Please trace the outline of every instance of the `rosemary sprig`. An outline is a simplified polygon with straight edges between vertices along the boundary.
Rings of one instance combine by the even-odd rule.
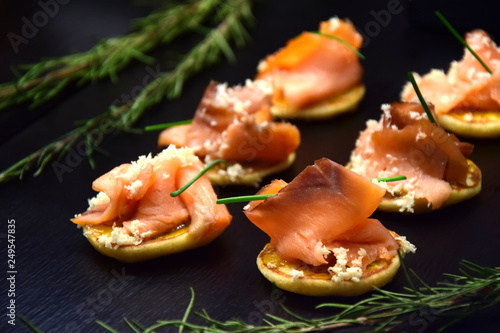
[[[148,108],[160,102],[166,98],[171,99],[179,96],[186,81],[191,77],[208,66],[212,65],[218,61],[223,55],[230,60],[234,59],[230,43],[240,46],[248,39],[246,28],[252,21],[251,0],[226,0],[222,6],[218,7],[218,14],[221,20],[217,26],[208,32],[204,39],[194,47],[181,59],[174,70],[160,75],[143,89],[134,100],[120,106],[112,106],[104,113],[86,121],[81,126],[66,134],[58,140],[47,145],[32,153],[0,173],[0,184],[17,177],[22,179],[28,171],[35,169],[34,176],[39,175],[52,160],[62,158],[74,145],[84,142],[89,161],[93,166],[92,154],[100,142],[92,138],[92,130],[98,130],[102,123],[106,123],[111,132],[130,131],[132,126],[143,114]]]
[[[98,143],[92,136],[93,130],[97,130],[108,117],[108,113],[95,117],[85,122],[82,126],[71,131],[64,135],[54,142],[50,143],[25,157],[0,173],[0,184],[15,178],[23,179],[30,170],[35,169],[32,175],[38,176],[52,160],[59,160],[75,146],[80,143],[83,143],[85,155],[88,156],[90,165],[94,167],[94,161],[92,158],[94,151],[98,149]]]
[[[223,19],[216,28],[209,31],[204,40],[197,45],[179,62],[174,71],[158,77],[148,85],[144,89],[133,102],[116,109],[118,112],[123,113],[121,116],[122,124],[127,127],[134,123],[143,113],[149,107],[161,101],[165,98],[172,99],[179,96],[187,79],[202,70],[206,67],[214,64],[224,55],[228,61],[234,61],[235,58],[231,47],[230,42],[234,42],[237,46],[242,46],[249,37],[245,27],[252,23],[253,17],[251,10],[251,4],[252,0],[226,0],[224,4],[218,8],[217,15]]]
[[[164,9],[156,11],[145,17],[136,21],[134,25],[136,30],[127,35],[102,40],[88,51],[40,61],[39,63],[21,66],[17,70],[23,73],[16,81],[0,84],[0,109],[4,109],[17,104],[28,102],[32,108],[36,107],[54,97],[66,87],[74,82],[81,86],[90,81],[94,81],[108,77],[113,81],[117,81],[117,74],[133,60],[139,60],[146,63],[150,63],[155,59],[145,54],[160,44],[167,44],[183,33],[197,29],[205,21],[214,14],[214,9],[221,4],[224,0],[199,0],[199,1],[169,6]]]
[[[431,123],[438,125],[433,115],[418,86],[416,82],[412,72],[408,72],[408,77],[416,93],[418,98],[428,117]]]
[[[444,16],[438,11],[436,11],[435,14],[445,26],[460,43],[471,52],[471,53],[480,63],[487,72],[491,74],[493,73],[492,71],[487,65],[479,56],[467,43],[463,37],[458,33]]]
[[[471,317],[486,309],[490,308],[500,303],[500,267],[492,268],[481,266],[465,260],[460,263],[462,275],[450,274],[445,274],[445,280],[433,287],[426,284],[412,271],[413,275],[423,286],[417,290],[412,282],[408,280],[409,286],[402,292],[396,292],[378,289],[365,299],[353,304],[333,303],[322,303],[316,308],[331,308],[338,311],[334,315],[321,318],[310,319],[299,316],[283,306],[283,308],[290,318],[284,318],[269,314],[263,325],[257,326],[248,324],[238,319],[219,321],[213,318],[204,310],[196,315],[204,321],[200,324],[188,320],[193,308],[195,294],[191,289],[191,297],[183,318],[179,320],[161,320],[152,326],[136,331],[144,333],[170,327],[176,327],[193,332],[211,332],[215,333],[230,332],[307,332],[334,331],[349,328],[363,328],[373,332],[393,329],[409,320],[421,318],[425,320],[432,316],[432,321],[440,325],[439,332],[463,319]],[[115,332],[110,326],[101,321],[97,321],[99,325],[111,332]]]

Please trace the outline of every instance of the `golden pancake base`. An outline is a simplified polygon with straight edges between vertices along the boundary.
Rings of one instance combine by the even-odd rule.
[[[363,274],[359,282],[347,281],[341,281],[337,282],[331,280],[332,275],[328,271],[326,265],[317,267],[301,263],[295,263],[283,260],[277,255],[274,248],[267,244],[257,257],[257,267],[267,280],[275,284],[278,288],[299,294],[310,296],[358,296],[367,292],[372,291],[375,286],[379,288],[390,282],[399,269],[401,263],[398,255],[395,255],[391,260],[383,261],[377,261],[369,265]],[[302,272],[304,276],[294,276],[293,270]]]
[[[444,203],[441,208],[452,205],[471,198],[480,193],[482,186],[482,175],[480,169],[471,160],[467,160],[469,168],[467,178],[467,185],[463,186],[458,184],[451,184],[452,191],[448,199]],[[397,204],[398,196],[390,197],[386,196],[378,207],[377,210],[388,212],[400,212],[401,206]],[[421,213],[430,211],[433,209],[425,198],[415,198],[414,213]]]
[[[224,168],[214,168],[208,171],[206,174],[212,183],[218,185],[248,185],[253,186],[258,185],[263,178],[269,175],[277,173],[286,169],[296,160],[296,153],[292,153],[288,155],[287,159],[280,163],[270,166],[266,166],[264,167],[256,165],[248,166],[242,165],[242,172],[237,175],[232,176],[227,173]]]
[[[354,110],[362,99],[364,97],[366,89],[364,84],[360,84],[344,93],[330,99],[310,106],[306,109],[297,110],[284,103],[281,103],[275,100],[270,112],[274,117],[281,118],[296,119],[313,120],[329,118],[342,113]]]
[[[116,259],[125,263],[134,263],[146,261],[155,258],[185,251],[206,245],[220,235],[224,229],[215,231],[202,237],[196,236],[189,232],[189,226],[183,226],[173,231],[166,234],[143,242],[137,245],[123,245],[116,248],[112,248],[106,247],[98,241],[100,236],[109,236],[112,230],[111,226],[98,225],[94,226],[87,225],[83,226],[84,234],[95,249],[102,254]]]
[[[443,114],[438,114],[437,116],[439,124],[444,128],[449,131],[462,136],[482,138],[500,137],[500,112],[496,111],[486,112],[482,111],[478,112],[470,112],[466,113],[462,112],[450,112]]]

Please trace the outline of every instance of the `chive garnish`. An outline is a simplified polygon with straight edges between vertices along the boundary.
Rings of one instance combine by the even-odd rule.
[[[330,38],[335,40],[346,46],[350,49],[360,58],[364,60],[365,60],[365,58],[363,54],[362,54],[355,48],[344,40],[336,36],[331,35],[327,34],[317,31],[312,31],[312,33],[322,36]]]
[[[263,200],[269,197],[275,195],[273,194],[261,194],[259,195],[249,195],[232,197],[219,199],[215,202],[218,204],[222,204],[237,203],[251,201]],[[405,180],[408,177],[404,176],[394,176],[392,177],[377,178],[374,180],[376,180],[380,182],[385,182]],[[373,179],[370,179],[371,182]]]
[[[418,98],[428,117],[431,123],[436,124],[437,126],[437,124],[433,115],[429,107],[419,89],[412,72],[408,72],[408,77],[416,93]]]
[[[219,199],[215,202],[218,204],[223,204],[236,203],[250,201],[262,200],[267,199],[265,198],[275,195],[273,194],[262,194],[260,195],[252,195],[238,196],[226,198]]]
[[[182,125],[190,124],[192,121],[192,119],[187,119],[189,120],[185,120],[179,121],[166,123],[151,125],[145,127],[144,130],[149,131],[155,131],[162,130],[168,128],[177,126]]]
[[[407,179],[407,177],[405,176],[394,176],[390,177],[384,177],[380,178],[370,179],[370,181],[375,180],[378,182],[386,182],[399,181]]]
[[[202,176],[210,169],[215,165],[221,163],[229,164],[228,163],[228,162],[222,159],[218,159],[213,161],[206,165],[200,173],[199,173],[183,186],[179,189],[175,191],[170,193],[170,197],[175,197],[179,195],[183,192],[197,180]]]
[[[468,45],[463,37],[456,31],[445,17],[438,11],[435,12],[436,15],[450,32],[451,32],[460,43],[470,51],[472,55],[476,58],[488,73],[492,74],[493,72],[472,48]]]

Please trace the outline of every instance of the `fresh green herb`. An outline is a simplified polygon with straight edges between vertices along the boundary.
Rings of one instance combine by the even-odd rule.
[[[20,320],[31,332],[36,333],[41,333],[43,332],[26,318],[24,316],[20,315],[18,315],[18,317]]]
[[[477,59],[487,72],[491,74],[493,73],[492,71],[487,65],[472,48],[468,45],[463,37],[458,33],[444,16],[438,11],[435,12],[436,15],[445,26],[454,36],[462,45],[470,51],[473,56]]]
[[[162,10],[158,10],[143,18],[136,20],[133,25],[134,30],[130,34],[101,40],[92,48],[88,51],[40,61],[39,63],[21,66],[15,70],[22,73],[16,81],[0,84],[0,110],[18,104],[29,102],[32,108],[36,107],[59,94],[63,89],[75,82],[80,86],[90,81],[94,81],[109,77],[113,82],[118,79],[118,73],[134,60],[138,60],[150,64],[156,59],[145,54],[159,45],[170,43],[182,34],[198,29],[201,25],[215,14],[216,9],[224,0],[200,0],[198,1],[168,6]]]
[[[209,163],[194,177],[179,189],[176,191],[170,193],[170,197],[175,197],[181,194],[197,180],[201,177],[214,166],[217,164],[222,163],[228,164],[228,162],[222,159],[218,159],[213,161]]]
[[[333,39],[339,42],[350,49],[351,50],[361,59],[364,60],[366,59],[364,55],[361,53],[354,47],[350,44],[348,43],[344,40],[336,36],[335,36],[328,34],[323,33],[318,31],[313,31],[312,33],[322,36],[332,39]]]
[[[436,121],[432,113],[419,88],[412,73],[408,71],[408,77],[416,93],[418,98],[428,117],[431,123],[435,124],[437,125]]]
[[[227,198],[218,199],[216,203],[218,204],[222,204],[237,203],[249,201],[263,200],[269,197],[275,195],[273,194],[263,194],[259,195],[252,195],[238,196]]]
[[[394,176],[390,177],[386,177],[371,179],[369,180],[371,181],[373,180],[379,182],[386,182],[399,181],[407,179],[407,177],[405,176]]]
[[[346,329],[363,328],[363,332],[378,332],[392,330],[414,318],[427,318],[431,316],[434,323],[441,331],[464,319],[472,317],[483,311],[500,303],[500,267],[492,268],[481,266],[465,260],[460,263],[460,275],[450,274],[444,274],[445,280],[433,287],[427,284],[412,270],[408,270],[422,287],[418,288],[408,275],[408,285],[403,292],[396,292],[384,290],[378,288],[368,297],[354,304],[332,303],[322,303],[316,308],[330,308],[336,310],[331,316],[310,319],[299,315],[282,306],[288,317],[286,318],[268,314],[263,325],[258,326],[249,324],[239,319],[220,321],[212,317],[204,310],[200,313],[195,313],[203,322],[189,320],[194,304],[195,293],[191,288],[191,297],[183,318],[178,320],[160,320],[155,324],[147,328],[129,325],[134,332],[150,333],[163,329],[176,327],[193,332],[210,332],[214,333],[233,332],[261,333],[280,332],[294,332],[345,331]],[[99,325],[111,332],[116,332],[100,320]]]
[[[209,30],[204,39],[191,49],[180,61],[172,71],[163,73],[145,87],[134,100],[119,106],[112,106],[102,114],[83,122],[81,126],[64,135],[59,139],[37,150],[0,173],[0,184],[16,177],[22,179],[30,170],[35,169],[34,176],[39,175],[51,161],[61,159],[74,145],[84,142],[86,153],[89,159],[89,163],[93,166],[92,153],[97,149],[99,142],[92,138],[93,130],[98,130],[105,123],[107,129],[113,129],[109,132],[132,131],[132,126],[143,114],[147,109],[167,98],[172,99],[179,96],[186,81],[195,74],[218,61],[223,55],[230,60],[234,60],[234,55],[230,46],[231,42],[239,46],[243,45],[248,38],[246,27],[252,22],[253,16],[251,10],[252,0],[226,0],[222,5],[217,7],[217,16],[221,21],[217,26]]]
[[[186,120],[173,122],[158,124],[146,126],[144,129],[147,131],[157,131],[165,129],[172,127],[183,125],[190,124],[192,123],[192,119],[188,119],[190,120]]]
[[[218,199],[216,203],[219,204],[223,204],[238,203],[242,202],[251,201],[263,200],[269,197],[275,195],[273,194],[262,194],[260,195],[252,195],[238,196],[226,198]],[[407,176],[392,176],[394,177],[377,178],[373,180],[375,180],[379,182],[387,182],[405,180]]]

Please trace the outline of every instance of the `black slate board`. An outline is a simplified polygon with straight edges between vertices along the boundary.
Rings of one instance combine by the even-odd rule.
[[[181,319],[190,297],[190,287],[196,292],[194,311],[205,310],[219,321],[237,318],[253,324],[261,324],[265,313],[284,316],[279,303],[308,318],[329,314],[327,309],[314,310],[314,305],[326,302],[353,302],[363,298],[350,299],[306,297],[275,289],[256,269],[255,258],[269,238],[246,220],[242,213],[243,204],[229,205],[234,221],[222,236],[207,247],[139,264],[123,264],[98,254],[68,219],[87,208],[87,198],[92,197],[91,181],[115,166],[136,159],[140,155],[157,152],[155,132],[142,135],[126,134],[104,138],[101,147],[107,153],[95,155],[96,169],[90,168],[85,158],[77,154],[64,161],[72,170],[59,175],[50,167],[39,177],[10,182],[0,186],[1,226],[0,232],[2,279],[0,327],[12,332],[28,332],[17,317],[15,327],[8,324],[7,245],[8,222],[15,219],[16,257],[15,303],[17,315],[23,315],[45,332],[104,332],[94,321],[101,320],[121,331],[129,332],[122,318],[137,320],[148,327],[158,319]],[[500,35],[493,1],[483,1],[461,6],[452,1],[367,1],[359,2],[310,0],[306,1],[257,2],[254,8],[256,22],[251,31],[252,42],[236,52],[237,63],[222,63],[203,72],[187,84],[181,98],[163,103],[149,110],[138,123],[137,127],[191,117],[208,82],[212,80],[237,84],[254,75],[258,61],[304,30],[316,30],[318,22],[334,16],[350,19],[370,41],[360,50],[367,58],[363,62],[367,94],[356,112],[320,122],[294,122],[302,132],[302,143],[297,153],[298,159],[290,169],[275,176],[289,181],[306,166],[324,156],[345,165],[358,134],[364,127],[367,119],[378,119],[381,104],[397,100],[408,71],[424,73],[431,68],[447,68],[449,61],[462,57],[462,49],[432,13],[439,9],[461,33],[474,28],[486,28],[494,37]],[[442,273],[457,273],[459,260],[466,259],[486,266],[499,266],[500,210],[500,139],[466,139],[476,146],[471,158],[482,169],[484,180],[482,193],[470,201],[435,212],[421,215],[374,214],[385,226],[407,236],[418,248],[417,254],[407,256],[405,263],[431,285],[443,280]],[[0,4],[0,74],[3,82],[12,79],[9,65],[38,61],[42,57],[59,56],[88,49],[100,38],[127,33],[130,20],[146,15],[151,8],[132,1],[46,1],[57,5],[50,13],[37,2],[18,1]],[[114,101],[133,91],[151,72],[168,70],[168,59],[191,46],[192,40],[184,40],[174,47],[159,49],[152,53],[162,62],[150,66],[136,62],[120,75],[117,82],[102,81],[79,89],[70,88],[60,97],[36,110],[21,106],[0,113],[0,170],[5,168],[36,149],[70,130],[74,121],[101,113]],[[451,328],[451,332],[495,332],[500,328],[497,307]],[[431,312],[411,317],[399,330],[409,332],[433,332],[437,321]],[[43,10],[48,20],[15,49],[8,37],[10,32],[22,36],[27,21],[43,20]],[[256,193],[256,187],[217,187],[220,197]],[[401,271],[386,289],[399,291],[406,283]]]

